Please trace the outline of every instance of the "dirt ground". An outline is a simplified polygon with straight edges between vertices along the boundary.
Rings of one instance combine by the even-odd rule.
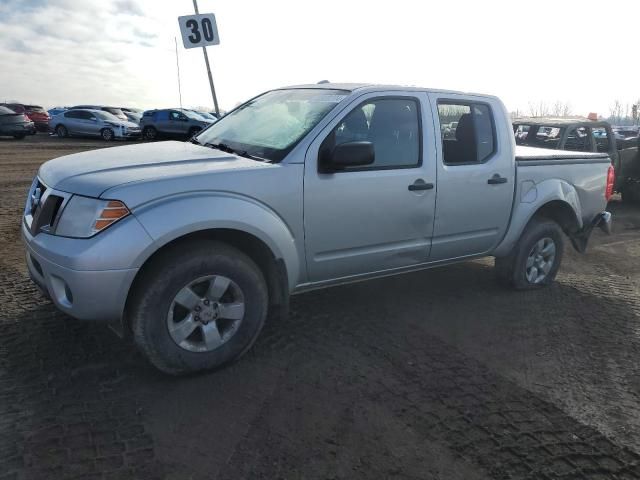
[[[0,140],[0,479],[102,478],[179,479],[481,479],[640,479],[640,210],[613,200],[614,233],[610,238],[595,231],[589,253],[580,256],[568,248],[557,283],[549,289],[525,293],[506,290],[495,283],[490,259],[295,296],[289,320],[268,324],[252,351],[236,364],[214,373],[179,379],[163,376],[150,367],[129,343],[121,341],[104,326],[78,322],[57,312],[28,280],[18,231],[27,190],[40,164],[53,157],[113,145],[93,140],[64,140],[41,135],[21,141]]]

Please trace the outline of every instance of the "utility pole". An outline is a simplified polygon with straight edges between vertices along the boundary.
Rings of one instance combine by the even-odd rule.
[[[176,55],[177,73],[179,95],[179,97],[180,108],[182,109],[181,85],[180,76],[180,70],[178,56],[177,40],[175,36],[174,35],[175,51]]]
[[[212,76],[207,51],[205,46],[202,47],[205,62],[209,81],[210,86],[214,104],[216,114],[218,117],[220,116],[219,109]],[[198,5],[197,4],[197,0],[193,0],[194,9],[196,15],[199,15]]]

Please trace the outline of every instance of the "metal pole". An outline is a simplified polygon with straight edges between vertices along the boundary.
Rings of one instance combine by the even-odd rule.
[[[212,76],[207,52],[204,46],[202,48],[205,62],[209,81],[210,86],[214,104],[216,114],[218,117],[220,116],[219,109]],[[199,12],[197,4],[197,0],[193,0],[193,3],[196,16]]]
[[[180,71],[179,66],[178,55],[177,40],[175,36],[174,35],[175,50],[176,54],[177,74],[178,84],[179,96],[180,108],[182,109],[181,85],[180,76]]]

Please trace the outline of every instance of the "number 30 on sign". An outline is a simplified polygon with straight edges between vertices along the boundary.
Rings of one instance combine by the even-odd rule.
[[[220,43],[215,16],[212,12],[207,14],[191,15],[178,17],[181,32],[184,46],[186,49],[213,45],[217,45]]]

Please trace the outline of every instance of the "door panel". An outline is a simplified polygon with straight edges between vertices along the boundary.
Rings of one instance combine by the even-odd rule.
[[[430,260],[437,261],[487,253],[503,238],[509,223],[515,186],[514,143],[511,126],[507,124],[504,108],[499,101],[489,101],[485,98],[475,98],[471,96],[433,94],[429,94],[437,126],[444,138],[444,144],[439,138],[437,142],[438,156],[438,195]],[[462,118],[457,122],[446,122],[451,119],[448,112],[456,110],[444,108],[450,106],[469,105],[469,117]],[[491,123],[478,122],[474,115],[479,113],[489,114],[493,117],[494,145],[490,149]],[[472,141],[476,141],[471,151],[458,141]],[[456,163],[445,164],[444,156],[447,151]],[[462,132],[466,127],[477,128],[476,137],[471,129],[470,136]],[[473,110],[472,105],[484,105],[478,110]],[[441,106],[439,115],[438,102]]]
[[[307,152],[305,163],[304,214],[307,267],[312,282],[334,279],[420,264],[428,261],[432,232],[436,190],[420,186],[409,190],[411,184],[436,184],[435,155],[431,114],[426,94],[398,95],[396,91],[387,96],[382,92],[360,96],[341,112],[313,142]],[[376,162],[372,167],[333,173],[318,173],[318,157],[323,153],[330,138],[336,145],[343,141],[375,141]],[[404,123],[387,121],[395,115],[406,115],[404,108],[396,108],[403,103],[417,108],[415,130],[404,129]],[[414,157],[412,145],[416,145],[414,166],[402,163]],[[422,143],[422,165],[416,165],[420,154],[417,146]],[[390,135],[385,138],[384,131],[389,131]],[[385,102],[391,99],[399,102]]]
[[[79,128],[79,120],[80,119],[75,116],[65,116],[64,124],[70,134],[80,134],[81,132]],[[77,112],[74,112],[74,115],[77,115]]]

